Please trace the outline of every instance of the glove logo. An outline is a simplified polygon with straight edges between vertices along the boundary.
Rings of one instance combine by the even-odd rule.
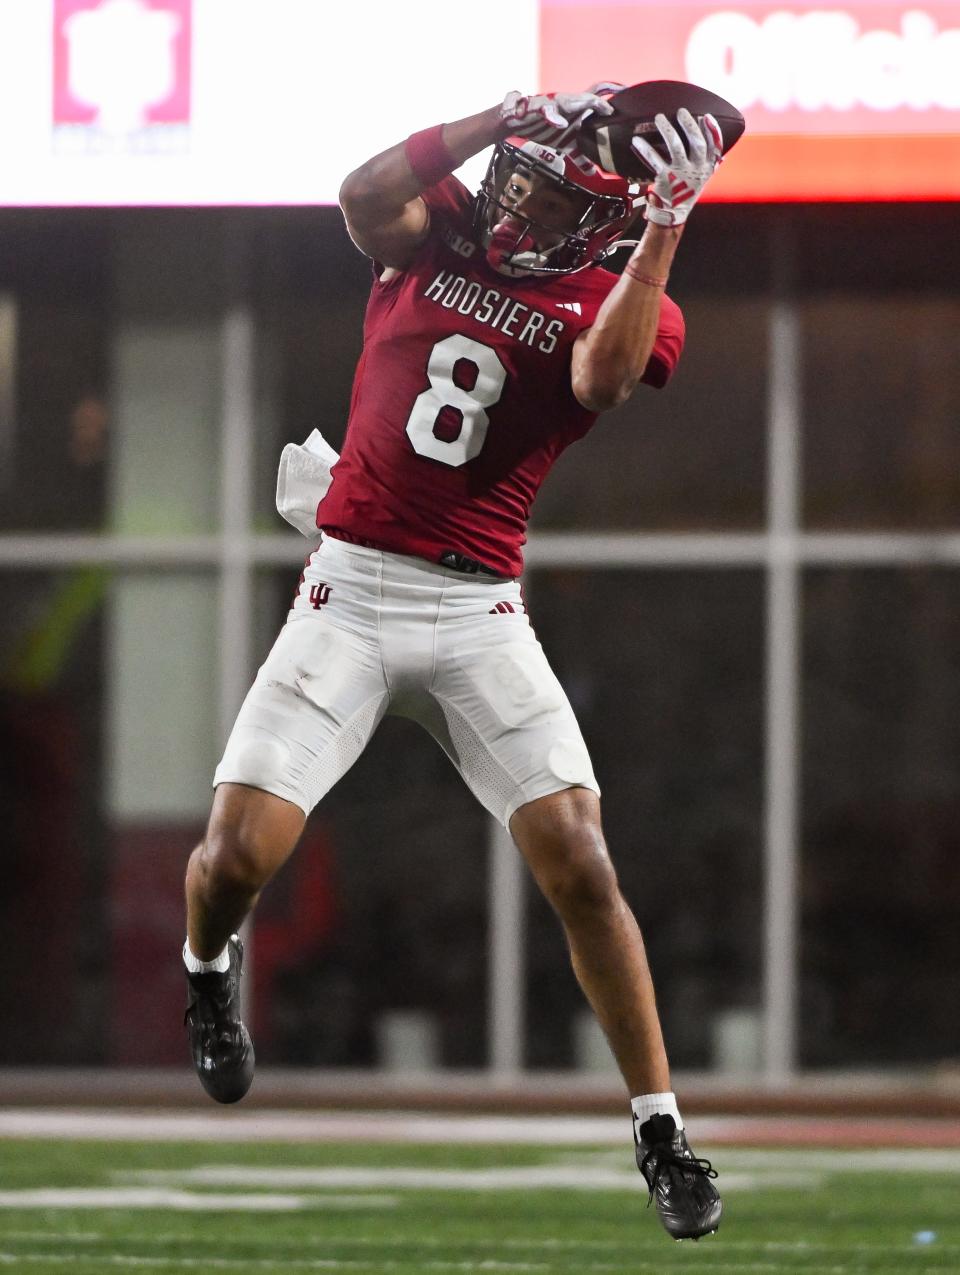
[[[670,160],[665,160],[646,139],[634,135],[632,142],[634,152],[647,163],[656,176],[647,191],[645,219],[663,226],[678,226],[684,222],[708,180],[722,160],[722,137],[718,124],[708,113],[698,122],[685,107],[677,111],[677,120],[686,138],[686,146],[675,128],[663,113],[656,114],[654,122],[670,155]]]

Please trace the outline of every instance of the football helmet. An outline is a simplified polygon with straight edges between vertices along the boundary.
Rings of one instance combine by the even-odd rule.
[[[570,274],[603,259],[643,207],[644,195],[640,182],[605,172],[581,155],[570,156],[532,140],[512,136],[497,144],[475,201],[474,233],[478,243],[486,250],[487,261],[499,272],[509,276]]]

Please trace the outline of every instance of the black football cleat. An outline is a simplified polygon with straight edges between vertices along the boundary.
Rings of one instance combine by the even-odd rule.
[[[237,1102],[247,1093],[253,1080],[255,1057],[251,1039],[240,1017],[240,981],[244,947],[238,936],[233,934],[228,942],[230,964],[226,973],[187,973],[188,1004],[184,1019],[195,1069],[204,1089],[215,1101],[226,1104]]]
[[[669,1234],[677,1240],[698,1239],[717,1230],[722,1212],[722,1202],[712,1180],[718,1176],[709,1161],[695,1157],[688,1145],[684,1131],[678,1128],[670,1114],[654,1114],[635,1131],[637,1165],[649,1188],[651,1202],[655,1202],[660,1221]]]

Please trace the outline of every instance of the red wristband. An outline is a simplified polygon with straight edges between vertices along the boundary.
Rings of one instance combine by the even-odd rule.
[[[433,186],[459,166],[459,162],[449,151],[442,138],[442,124],[412,134],[405,142],[405,154],[415,175],[424,188]]]
[[[651,287],[660,288],[665,288],[668,282],[667,278],[661,278],[652,276],[642,272],[635,267],[629,260],[624,268],[624,273],[636,280]]]

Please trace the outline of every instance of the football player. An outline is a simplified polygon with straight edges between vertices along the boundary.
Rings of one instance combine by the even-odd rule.
[[[671,158],[664,159],[640,136],[633,143],[657,175],[648,186],[595,167],[577,148],[578,126],[587,112],[610,113],[605,92],[523,97],[514,92],[486,112],[419,132],[361,165],[342,183],[341,204],[351,238],[372,263],[372,283],[345,442],[315,516],[323,540],[308,561],[290,614],[243,705],[216,774],[209,828],[187,871],[188,1032],[195,1066],[205,1090],[221,1103],[241,1099],[253,1079],[253,1048],[238,1011],[242,948],[236,933],[264,886],[292,852],[311,809],[354,762],[387,712],[417,720],[433,734],[483,805],[505,824],[562,924],[577,977],[609,1040],[631,1097],[637,1161],[666,1230],[678,1239],[715,1231],[722,1211],[711,1165],[691,1153],[674,1095],[641,933],[620,891],[601,828],[599,788],[575,717],[530,625],[519,583],[526,524],[536,491],[559,453],[640,386],[663,387],[677,363],[684,339],[683,318],[664,290],[687,217],[720,159],[721,141],[714,120],[677,113],[682,134],[661,114],[655,121]],[[475,198],[452,174],[468,157],[494,145],[487,177]],[[619,278],[600,264],[641,211],[644,227]]]

